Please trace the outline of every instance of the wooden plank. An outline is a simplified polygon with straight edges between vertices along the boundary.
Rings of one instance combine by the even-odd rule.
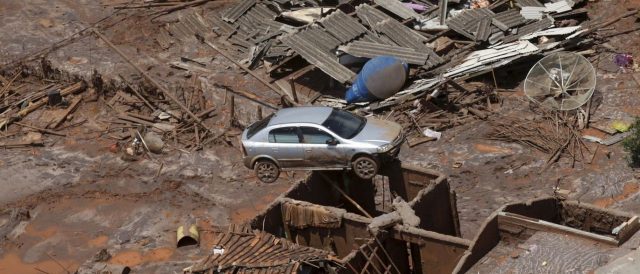
[[[54,129],[58,127],[66,120],[67,116],[76,110],[79,104],[82,100],[82,97],[78,96],[79,97],[74,98],[70,105],[69,105],[63,114],[59,116],[54,118],[46,127],[49,128],[54,128]]]

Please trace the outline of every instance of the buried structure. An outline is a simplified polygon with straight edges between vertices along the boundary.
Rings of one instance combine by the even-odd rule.
[[[251,228],[230,228],[228,232],[219,234],[216,247],[210,256],[184,270],[188,273],[297,273],[417,273],[514,272],[518,273],[561,272],[569,270],[588,271],[597,269],[607,262],[615,250],[639,229],[638,217],[626,213],[597,208],[590,205],[553,197],[506,205],[490,216],[472,241],[461,237],[456,205],[456,195],[451,190],[445,176],[437,172],[396,163],[389,166],[373,180],[363,180],[337,172],[314,172],[305,180],[295,185],[250,222]]]

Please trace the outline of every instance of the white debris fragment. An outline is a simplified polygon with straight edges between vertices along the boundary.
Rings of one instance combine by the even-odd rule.
[[[520,13],[525,19],[532,20],[538,20],[542,19],[543,16],[547,9],[546,7],[522,7],[521,11],[520,9]]]
[[[424,131],[422,132],[424,136],[433,138],[437,138],[435,139],[438,140],[441,138],[442,134],[443,133],[439,132],[426,128],[428,129],[424,129]]]

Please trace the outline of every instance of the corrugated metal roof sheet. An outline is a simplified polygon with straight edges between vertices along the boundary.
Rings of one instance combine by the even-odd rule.
[[[393,41],[399,46],[412,48],[421,51],[430,50],[424,43],[426,38],[412,30],[407,27],[401,23],[393,19],[387,19],[381,22],[380,22],[375,25],[375,29],[378,33],[382,33]]]
[[[574,26],[570,27],[567,27],[555,28],[539,31],[520,37],[521,40],[525,40],[530,39],[541,36],[565,35],[570,34],[580,29],[582,27],[580,26]]]
[[[544,4],[547,9],[547,12],[554,12],[559,13],[569,11],[572,9],[573,3],[566,0],[556,2],[552,3],[546,3]]]
[[[206,34],[210,31],[211,27],[211,22],[207,20],[200,16],[197,12],[187,13],[189,14],[179,16],[179,22],[169,26],[168,30],[172,35],[180,40],[187,40],[196,39],[195,34],[198,33],[202,35]]]
[[[301,38],[312,42],[318,48],[324,52],[328,53],[332,53],[332,50],[336,49],[341,43],[340,41],[328,33],[323,29],[318,26],[312,26],[296,34],[296,35]]]
[[[231,26],[228,22],[223,21],[219,15],[215,15],[208,18],[212,21],[213,31],[220,35],[226,35],[234,31],[235,29],[231,27]]]
[[[517,29],[517,34],[512,35],[505,37],[503,41],[506,43],[512,42],[519,39],[521,37],[528,34],[541,30],[545,29],[553,25],[553,20],[546,16],[543,20],[535,21],[529,24],[523,26]]]
[[[488,17],[485,17],[479,21],[477,31],[476,29],[475,40],[478,41],[486,41],[490,35],[491,33],[491,25],[492,19]]]
[[[395,44],[394,42],[384,35],[380,35],[367,31],[363,37],[358,40],[361,41],[378,43],[386,45],[389,45],[396,46],[396,42]]]
[[[477,30],[477,25],[481,19],[489,17],[490,18],[495,15],[492,11],[486,8],[479,9],[469,9],[465,10],[456,16],[447,20],[446,25],[453,30],[461,34],[470,39],[476,39],[474,34]]]
[[[252,7],[256,4],[256,0],[244,0],[239,2],[239,3],[227,10],[222,14],[222,19],[225,21],[233,23]]]
[[[516,0],[517,4],[521,7],[544,7],[544,5],[538,1],[536,0]]]
[[[458,75],[484,70],[487,66],[491,67],[495,65],[503,65],[517,58],[535,53],[539,51],[539,48],[527,41],[517,41],[515,42],[473,52],[465,58],[464,62],[449,70],[443,75],[446,77],[454,77]]]
[[[306,30],[295,34],[283,37],[282,40],[285,44],[289,46],[306,60],[324,72],[331,77],[342,83],[348,83],[355,77],[355,73],[350,70],[338,62],[336,57],[323,49],[318,47],[318,41],[326,39],[310,40],[314,38],[317,39],[318,37],[313,35],[309,35],[310,33],[305,34]],[[326,33],[321,31],[317,34]]]
[[[521,11],[520,9],[520,14],[526,19],[533,20],[537,20],[542,19],[543,14],[546,10],[546,7],[522,7]]]
[[[356,7],[356,13],[363,25],[373,28],[377,22],[380,22],[386,19],[392,19],[381,11],[374,8],[369,5],[365,4],[361,4]]]
[[[365,27],[360,24],[357,20],[341,11],[338,10],[334,12],[318,21],[319,24],[323,26],[326,30],[343,43],[346,43],[353,40],[367,31]]]
[[[226,232],[213,232],[213,246],[221,246],[224,250],[220,253],[213,252],[205,258],[196,263],[187,269],[188,273],[263,273],[267,274],[276,273],[299,273],[301,265],[308,267],[324,264],[336,266],[341,265],[329,251],[299,245],[285,239],[276,237],[265,232],[251,232],[250,228],[233,232],[231,228]]]
[[[499,22],[508,28],[512,28],[526,23],[526,19],[521,15],[520,14],[518,10],[512,9],[510,9],[496,14],[493,18],[494,22],[497,21]]]
[[[412,9],[406,6],[401,2],[397,0],[374,0],[375,3],[380,6],[392,13],[396,15],[404,20],[412,18],[416,19],[420,19],[423,17],[417,13]]]
[[[373,58],[379,56],[386,55],[395,57],[410,64],[420,65],[424,65],[429,57],[428,54],[416,51],[415,49],[405,47],[393,46],[361,41],[355,41],[345,46],[340,46],[338,49],[356,57],[360,57]]]

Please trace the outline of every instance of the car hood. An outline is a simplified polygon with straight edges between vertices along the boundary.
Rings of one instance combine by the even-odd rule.
[[[365,126],[356,136],[351,139],[353,141],[370,143],[376,145],[384,145],[393,142],[398,136],[401,132],[402,128],[399,124],[390,121],[382,120],[371,118],[367,118],[367,122]]]

